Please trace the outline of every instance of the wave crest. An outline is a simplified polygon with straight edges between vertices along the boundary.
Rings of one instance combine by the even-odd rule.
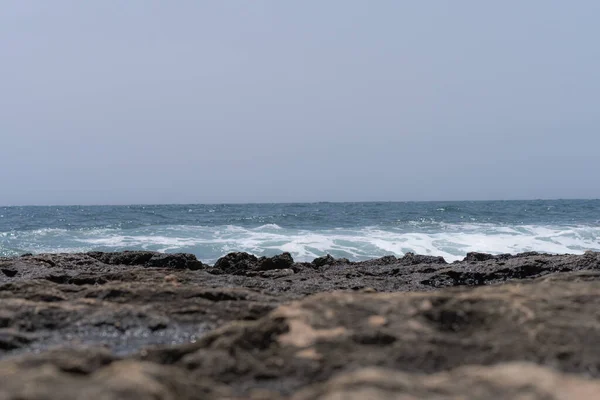
[[[422,229],[409,224],[402,227],[365,227],[354,229],[343,228],[314,230],[288,229],[275,224],[266,224],[253,228],[232,225],[214,226],[186,226],[182,225],[154,226],[132,229],[85,229],[81,230],[49,229],[4,232],[0,233],[0,256],[12,256],[28,252],[36,253],[49,252],[75,252],[95,250],[114,251],[129,249],[151,250],[166,252],[191,252],[205,262],[211,263],[226,253],[233,251],[245,251],[259,255],[271,255],[288,251],[299,261],[309,261],[326,253],[357,260],[369,259],[391,254],[401,256],[408,252],[430,255],[442,256],[448,261],[461,260],[468,252],[475,251],[493,253],[516,253],[530,251],[553,253],[582,253],[587,250],[600,251],[600,226],[586,226],[495,225],[491,224],[440,224]]]

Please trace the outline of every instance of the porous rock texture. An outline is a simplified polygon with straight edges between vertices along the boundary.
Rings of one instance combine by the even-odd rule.
[[[119,253],[45,254],[0,259],[0,400],[51,399],[449,399],[600,399],[600,253],[587,252],[583,255],[551,255],[528,253],[513,256],[470,253],[463,261],[450,264],[438,257],[409,254],[401,258],[390,256],[359,263],[324,255],[311,263],[296,263],[288,253],[272,257],[257,257],[244,253],[231,253],[209,267],[190,255],[132,251]]]

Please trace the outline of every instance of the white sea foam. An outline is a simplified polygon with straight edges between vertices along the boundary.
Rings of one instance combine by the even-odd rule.
[[[72,252],[76,251],[140,249],[171,252],[192,252],[202,260],[210,263],[230,251],[245,251],[260,255],[271,255],[286,251],[290,252],[296,260],[307,261],[327,253],[352,259],[366,259],[391,254],[400,256],[410,251],[414,253],[442,256],[448,261],[460,260],[470,251],[497,253],[515,253],[527,251],[536,251],[552,253],[582,253],[586,250],[600,251],[600,226],[552,226],[520,225],[506,226],[470,223],[466,224],[440,224],[434,228],[421,229],[416,225],[406,225],[397,228],[367,227],[355,229],[342,228],[322,230],[310,230],[287,229],[274,224],[268,224],[253,228],[228,225],[212,227],[204,226],[178,226],[150,227],[126,230],[118,229],[94,229],[86,230],[42,229],[23,232],[1,232],[0,237],[0,255],[12,255],[25,252]]]

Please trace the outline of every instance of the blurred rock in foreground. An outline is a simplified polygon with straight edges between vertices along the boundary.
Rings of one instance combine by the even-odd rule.
[[[312,263],[295,263],[289,254],[264,259],[237,252],[208,267],[187,254],[165,255],[151,252],[95,253],[81,254],[48,254],[0,259],[0,399],[110,399],[288,399],[600,399],[600,253],[557,256],[529,253],[513,256],[472,253],[462,262],[447,264],[441,258],[410,255],[356,263],[324,256]]]

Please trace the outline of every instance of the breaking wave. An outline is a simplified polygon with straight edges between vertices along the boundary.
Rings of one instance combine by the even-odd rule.
[[[363,260],[392,254],[398,256],[411,252],[444,257],[449,262],[462,259],[468,252],[511,253],[534,251],[553,253],[582,253],[587,250],[600,251],[600,227],[581,225],[566,226],[560,225],[526,225],[470,224],[463,223],[455,224],[441,223],[424,225],[418,221],[395,226],[370,226],[354,228],[308,229],[291,229],[270,223],[255,227],[232,225],[206,226],[174,225],[137,227],[129,229],[113,228],[60,229],[54,228],[0,232],[0,256],[11,256],[25,253],[103,251],[116,251],[128,249],[151,250],[165,252],[187,252],[195,254],[202,261],[212,263],[224,254],[234,251],[244,251],[259,255],[272,255],[286,251],[299,261],[309,261],[326,253],[355,260]]]

